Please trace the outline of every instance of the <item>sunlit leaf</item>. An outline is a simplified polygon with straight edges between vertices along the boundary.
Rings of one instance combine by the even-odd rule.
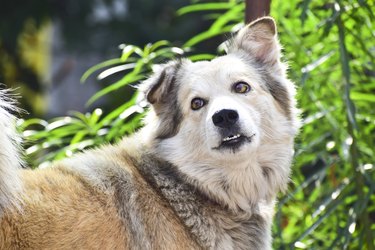
[[[90,75],[91,75],[98,70],[102,69],[103,68],[115,65],[122,63],[122,60],[119,58],[114,58],[116,59],[111,59],[98,64],[88,69],[82,76],[80,80],[81,82],[85,82]]]
[[[182,8],[177,11],[178,16],[179,15],[182,15],[193,12],[209,11],[216,10],[224,10],[229,9],[234,6],[235,3],[231,2],[227,3],[223,3],[218,2],[214,3],[205,3],[190,5]]]
[[[352,91],[350,94],[351,99],[357,101],[371,102],[375,102],[375,94],[361,93]]]
[[[88,106],[101,97],[105,95],[122,87],[131,83],[134,83],[142,79],[146,76],[140,74],[142,67],[144,64],[144,62],[139,60],[133,70],[124,77],[118,81],[101,90],[92,96],[87,103]]]
[[[227,33],[231,31],[232,27],[233,26],[226,26],[228,27],[224,27],[220,30],[217,30],[213,31],[209,30],[198,35],[192,38],[186,42],[183,46],[184,47],[191,47],[197,44],[210,38],[214,37],[218,35]]]

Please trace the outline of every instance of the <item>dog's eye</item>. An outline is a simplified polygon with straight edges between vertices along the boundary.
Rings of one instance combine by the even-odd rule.
[[[193,100],[192,98],[191,105],[192,110],[197,110],[203,107],[206,103],[206,101],[204,99],[200,98],[194,98]]]
[[[251,89],[250,85],[245,82],[241,82],[243,81],[239,82],[238,82],[233,85],[233,90],[237,93],[246,93],[250,91]]]

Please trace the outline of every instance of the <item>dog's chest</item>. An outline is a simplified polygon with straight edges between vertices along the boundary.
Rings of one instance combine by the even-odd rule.
[[[201,246],[206,249],[267,249],[268,236],[267,235],[269,224],[267,220],[260,215],[259,210],[252,214],[243,212],[236,214],[225,209],[219,205],[209,200],[192,186],[186,183],[171,172],[167,172],[160,169],[152,169],[152,180],[161,193],[168,201],[171,206],[178,216]]]

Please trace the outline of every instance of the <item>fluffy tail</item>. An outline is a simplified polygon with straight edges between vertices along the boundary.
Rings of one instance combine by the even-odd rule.
[[[17,206],[18,202],[17,195],[21,188],[21,183],[18,174],[18,170],[21,165],[21,159],[19,153],[20,138],[15,131],[15,124],[16,118],[9,112],[16,110],[14,103],[5,90],[0,90],[0,217],[7,206]]]

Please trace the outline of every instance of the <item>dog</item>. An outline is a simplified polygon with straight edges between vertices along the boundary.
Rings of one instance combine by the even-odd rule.
[[[33,170],[21,168],[18,138],[13,126],[15,118],[10,110],[15,108],[3,90],[0,95],[0,249],[248,249],[272,249],[271,228],[274,208],[277,194],[286,190],[292,165],[294,139],[298,131],[299,121],[295,98],[295,86],[286,76],[287,67],[281,60],[281,47],[278,40],[275,22],[271,17],[263,17],[242,28],[229,42],[227,53],[210,61],[191,62],[187,59],[179,59],[162,65],[138,87],[150,105],[142,128],[133,135],[125,138],[119,143],[85,151],[67,159],[54,163],[52,167]]]

